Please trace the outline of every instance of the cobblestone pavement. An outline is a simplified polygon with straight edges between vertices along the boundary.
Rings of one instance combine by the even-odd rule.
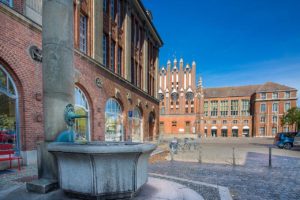
[[[0,173],[0,195],[2,190],[3,191],[12,186],[20,186],[27,182],[37,178],[37,170],[36,166],[32,165],[28,165],[30,166],[23,166],[21,170],[19,172],[18,169],[1,170]]]
[[[267,199],[300,200],[300,163],[298,158],[289,157],[281,158],[281,157],[277,159],[283,159],[287,162],[281,167],[275,167],[271,168],[265,167],[257,167],[257,165],[247,166],[236,166],[216,164],[203,164],[186,162],[168,161],[158,163],[150,165],[149,170],[152,173],[167,175],[197,181],[228,187],[233,199],[263,200]],[[205,191],[198,192],[206,199],[216,199],[215,193],[208,193]]]

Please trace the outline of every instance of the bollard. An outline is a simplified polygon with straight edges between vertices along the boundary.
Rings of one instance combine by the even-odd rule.
[[[198,151],[198,161],[201,165],[202,161],[202,160],[201,153],[202,153],[201,150],[201,146],[199,146]]]
[[[173,156],[173,151],[171,149],[170,153],[171,157],[171,161],[173,161],[174,157],[173,159],[174,154]]]
[[[233,166],[237,165],[236,164],[235,159],[235,148],[233,146],[233,153],[232,151],[233,155]]]
[[[272,147],[269,147],[269,168],[273,167],[272,166]]]

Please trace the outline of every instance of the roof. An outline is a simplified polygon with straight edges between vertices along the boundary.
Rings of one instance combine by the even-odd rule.
[[[288,91],[297,90],[294,88],[290,87],[276,83],[272,82],[266,82],[266,83],[258,85],[237,86],[233,87],[210,88],[205,88],[204,91],[204,97],[207,98],[211,98],[230,97],[239,97],[250,96],[255,93],[260,92],[265,92],[284,91]]]
[[[272,82],[266,82],[266,83],[262,85],[258,88],[256,92],[265,92],[282,91],[288,91],[297,90],[294,88],[290,87],[276,83]]]

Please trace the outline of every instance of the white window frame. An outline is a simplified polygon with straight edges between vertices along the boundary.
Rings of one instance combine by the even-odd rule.
[[[266,111],[266,105],[267,104],[263,103],[260,105],[260,111],[261,113],[265,113]],[[264,111],[262,108],[264,105]]]

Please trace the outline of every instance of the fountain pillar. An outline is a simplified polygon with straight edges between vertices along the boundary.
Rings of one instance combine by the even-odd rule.
[[[43,101],[44,123],[44,132],[45,140],[38,147],[38,173],[39,179],[37,185],[31,187],[29,183],[26,189],[31,190],[32,188],[38,192],[47,192],[47,190],[57,186],[57,165],[54,156],[48,152],[47,148],[48,144],[54,141],[59,133],[67,129],[67,127],[64,121],[64,110],[67,104],[74,104],[74,69],[73,67],[74,49],[73,10],[73,0],[43,0],[42,23],[42,46],[43,62],[42,66],[43,84]],[[38,188],[40,184],[43,188]]]

